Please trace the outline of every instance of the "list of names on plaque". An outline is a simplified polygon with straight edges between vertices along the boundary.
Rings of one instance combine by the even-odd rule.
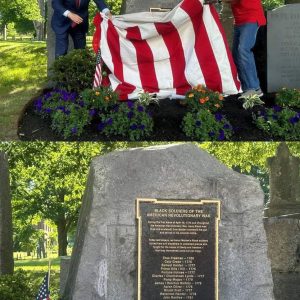
[[[153,299],[157,300],[182,299],[211,299],[217,299],[216,273],[217,259],[216,255],[217,251],[216,234],[216,220],[219,216],[219,202],[191,202],[194,204],[187,204],[177,201],[173,202],[154,200],[156,201],[142,201],[138,204],[141,223],[141,234],[140,238],[141,244],[140,255],[141,253],[140,295],[140,299]]]

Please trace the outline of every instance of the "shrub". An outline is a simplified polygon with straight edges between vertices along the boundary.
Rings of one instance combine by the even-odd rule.
[[[266,104],[260,99],[261,98],[257,95],[251,95],[243,99],[243,108],[247,110],[247,109],[251,109],[255,106]]]
[[[18,270],[12,275],[4,275],[0,276],[0,299],[11,300],[19,299],[30,300],[34,299],[36,295],[37,291],[33,285],[32,281],[28,273],[22,270]]]
[[[217,111],[219,109],[223,106],[223,97],[219,92],[215,92],[210,90],[202,85],[198,85],[191,90],[187,92],[186,97],[186,101],[188,110],[195,112],[199,111],[201,109],[209,110],[213,112]]]
[[[114,106],[118,101],[118,94],[112,91],[112,90],[113,89],[104,87],[105,88],[99,88],[94,90],[92,89],[87,89],[82,92],[81,95],[83,102],[91,109],[106,111],[110,108]]]
[[[99,131],[107,136],[118,135],[128,138],[133,141],[138,140],[144,137],[150,136],[152,132],[153,128],[153,120],[151,114],[147,112],[146,106],[143,105],[136,102],[128,101],[127,103],[123,103],[115,104],[109,112],[100,114],[101,121],[98,127]]]
[[[199,140],[217,140],[222,141],[230,138],[233,132],[233,128],[223,115],[219,113],[214,114],[207,110],[201,110],[197,112],[190,112],[186,114],[183,120],[182,127],[185,134],[192,139]]]
[[[275,100],[277,105],[284,107],[293,107],[300,108],[300,90],[296,89],[291,89],[283,88],[276,94],[276,98]]]
[[[53,130],[60,134],[65,138],[72,136],[79,136],[83,133],[84,129],[91,121],[94,114],[94,111],[89,108],[79,97],[76,93],[68,92],[64,90],[56,90],[47,93],[35,102],[36,111],[44,117],[49,117],[51,120],[51,126]]]
[[[70,51],[67,55],[57,58],[51,67],[50,78],[53,81],[57,88],[64,89],[70,92],[80,92],[87,88],[91,88],[93,82],[95,71],[95,67],[96,59],[94,54],[91,49],[79,49]]]
[[[284,5],[284,1],[282,0],[263,0],[262,3],[265,10],[271,10],[281,6]]]
[[[297,112],[289,108],[283,108],[277,105],[271,108],[265,109],[258,112],[257,115],[253,115],[254,121],[259,128],[266,132],[274,137],[284,138],[286,140],[298,140],[300,137],[300,113]]]

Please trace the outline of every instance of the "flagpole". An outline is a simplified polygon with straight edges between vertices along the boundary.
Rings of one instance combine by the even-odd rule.
[[[48,267],[48,289],[50,289],[50,277],[51,271],[50,273],[51,269],[51,261],[49,258]]]

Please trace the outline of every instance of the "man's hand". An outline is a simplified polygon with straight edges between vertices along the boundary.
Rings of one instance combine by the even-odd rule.
[[[81,24],[83,21],[83,19],[78,15],[74,13],[70,12],[68,12],[70,13],[66,16],[73,21],[73,22],[77,24]]]
[[[109,12],[105,14],[111,21],[113,16],[111,13],[111,12]]]

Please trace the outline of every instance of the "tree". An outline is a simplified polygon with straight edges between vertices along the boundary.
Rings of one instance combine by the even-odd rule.
[[[41,36],[39,32],[41,30],[41,26],[39,24],[45,22],[45,13],[44,15],[45,0],[34,0],[36,1],[28,0],[17,0],[13,1],[5,0],[0,0],[0,9],[1,21],[3,28],[6,28],[9,23],[15,23],[15,27],[24,30],[24,26],[28,29],[28,21],[33,22],[36,30],[37,37]]]
[[[6,155],[0,151],[0,275],[12,274],[14,269],[13,252],[13,244],[12,221],[12,213],[11,200],[9,180],[9,173],[7,159]]]
[[[256,166],[263,170],[267,170],[266,161],[268,157],[274,156],[277,148],[280,142],[230,142],[220,143],[216,142],[210,143],[211,142],[207,142],[198,145],[216,157],[226,165],[232,168],[239,167],[241,172],[250,172],[252,167]],[[287,144],[292,154],[300,156],[300,142],[288,142]]]

